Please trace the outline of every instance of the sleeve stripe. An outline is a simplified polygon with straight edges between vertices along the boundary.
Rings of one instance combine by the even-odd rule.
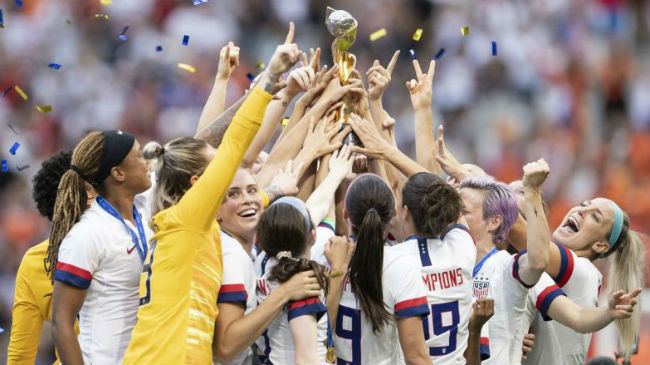
[[[395,304],[394,309],[396,311],[398,311],[412,307],[422,305],[426,305],[427,301],[426,297],[419,297],[421,298],[416,298],[400,302]]]
[[[553,320],[548,315],[548,311],[554,299],[559,296],[566,295],[557,285],[552,285],[543,290],[537,299],[536,303],[536,307],[542,316],[545,321]]]
[[[297,301],[291,302],[289,305],[289,310],[291,310],[304,306],[321,303],[320,299],[316,297],[310,297],[312,298],[308,298]]]
[[[231,303],[246,302],[248,297],[246,292],[244,291],[239,291],[237,292],[219,292],[217,300],[217,303]]]
[[[530,285],[526,283],[520,278],[519,273],[519,258],[524,254],[526,254],[527,250],[523,249],[525,250],[520,251],[516,256],[515,254],[514,261],[512,267],[512,276],[522,284],[525,288],[529,289],[533,287],[535,285]]]
[[[244,284],[222,284],[222,285],[219,291],[219,294],[225,293],[238,292],[246,292]]]
[[[561,259],[560,270],[557,276],[553,278],[555,282],[560,286],[558,287],[563,287],[569,280],[572,274],[574,267],[574,261],[573,256],[569,249],[557,243],[556,244],[560,253]]]
[[[86,289],[90,286],[91,280],[72,274],[68,272],[57,269],[54,274],[54,280],[62,282],[82,289]]]
[[[289,307],[288,314],[288,319],[289,321],[297,317],[305,315],[316,315],[317,321],[325,313],[327,312],[327,309],[318,297],[313,297],[291,303]]]
[[[330,219],[329,218],[325,218],[324,220],[319,223],[318,227],[325,228],[326,228],[332,231],[333,232],[335,232],[334,222]]]
[[[481,337],[480,344],[480,355],[481,361],[484,361],[490,358],[489,339],[484,337]]]
[[[63,271],[74,275],[87,280],[92,280],[92,274],[88,271],[80,268],[73,265],[64,263],[62,262],[58,262],[56,268],[57,271]]]
[[[400,317],[404,318],[409,317],[424,316],[430,313],[428,304],[425,296],[420,298],[417,298],[400,302],[394,305],[394,311],[395,311],[394,315]]]

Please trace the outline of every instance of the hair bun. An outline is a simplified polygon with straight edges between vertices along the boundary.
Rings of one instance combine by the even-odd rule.
[[[164,147],[159,143],[155,141],[151,141],[144,146],[143,151],[143,156],[146,160],[150,160],[159,158],[164,152]]]

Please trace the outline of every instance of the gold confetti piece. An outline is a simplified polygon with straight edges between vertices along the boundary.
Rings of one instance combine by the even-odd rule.
[[[102,18],[102,17],[107,20],[109,19],[108,14],[102,13],[98,13],[93,15],[93,18],[97,19],[98,18]]]
[[[413,33],[412,39],[416,41],[419,41],[421,37],[423,31],[422,28],[417,28],[417,29],[414,34]]]
[[[179,68],[183,69],[192,73],[195,73],[195,68],[193,66],[183,63],[178,63],[178,68]]]
[[[265,63],[263,62],[258,62],[257,64],[257,68],[264,69],[265,67]]]
[[[106,6],[111,5],[112,5],[112,0],[100,0],[100,2],[101,4]]]
[[[283,127],[287,125],[289,121],[289,118],[283,118],[281,124]]]
[[[24,91],[17,85],[15,85],[14,88],[19,95],[25,100],[28,100],[28,97]]]
[[[387,35],[387,33],[385,28],[382,28],[374,32],[370,35],[370,41],[374,42],[375,41]]]
[[[50,106],[42,106],[42,107],[37,105],[35,108],[36,108],[36,110],[42,113],[52,112],[52,107]]]
[[[466,26],[462,28],[461,27],[460,31],[463,36],[466,36],[469,32],[469,28],[470,27]]]

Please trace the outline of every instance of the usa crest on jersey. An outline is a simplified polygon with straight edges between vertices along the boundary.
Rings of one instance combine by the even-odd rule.
[[[473,285],[473,297],[478,299],[483,297],[487,297],[489,288],[489,278],[482,273],[474,278]]]

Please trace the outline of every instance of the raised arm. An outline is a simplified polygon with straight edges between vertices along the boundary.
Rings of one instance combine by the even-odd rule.
[[[333,333],[335,332],[339,305],[341,300],[343,290],[348,273],[349,263],[354,253],[355,247],[355,243],[347,237],[334,236],[325,244],[324,253],[330,267],[330,273],[326,303],[330,327]]]
[[[386,124],[390,117],[383,107],[383,95],[391,80],[393,70],[394,70],[400,51],[395,51],[389,63],[385,69],[376,58],[372,67],[367,70],[366,74],[368,82],[368,91],[370,111],[378,129],[380,130],[383,137],[388,140],[392,138]]]
[[[344,178],[351,173],[354,159],[348,145],[344,145],[340,150],[333,153],[329,160],[329,174],[310,196],[305,203],[310,213],[313,225],[317,225],[326,217],[330,207],[333,203],[336,190]],[[325,169],[325,166],[321,166],[321,169]]]
[[[209,229],[220,206],[224,196],[244,155],[260,126],[266,107],[272,98],[272,94],[277,92],[281,86],[281,75],[287,70],[298,60],[300,53],[297,46],[293,41],[293,27],[291,27],[284,44],[278,46],[259,83],[250,93],[246,100],[236,114],[212,160],[199,180],[188,190],[175,207],[175,212],[182,221],[192,229],[203,231]],[[205,209],[205,202],[210,202],[209,209]]]
[[[549,261],[548,243],[550,240],[550,234],[547,222],[542,205],[541,190],[542,185],[549,173],[549,167],[543,159],[524,165],[524,176],[523,180],[525,195],[525,200],[523,212],[527,223],[527,254],[523,255],[519,261],[519,275],[523,282],[531,286],[538,282],[541,275],[545,270]]]
[[[244,95],[232,105],[206,126],[199,130],[197,132],[194,137],[204,141],[214,148],[216,148],[220,145],[224,135],[230,124],[234,116],[248,96],[248,93]]]
[[[405,83],[409,92],[413,108],[415,113],[415,131],[416,161],[421,165],[434,174],[440,174],[440,166],[435,157],[435,148],[433,124],[433,114],[431,109],[432,91],[432,85],[435,69],[435,60],[430,61],[429,69],[426,74],[422,73],[418,60],[414,59],[413,64],[416,74],[417,80],[413,79]]]
[[[293,70],[289,75],[286,88],[280,91],[276,97],[280,100],[273,100],[267,108],[262,125],[259,131],[245,155],[242,163],[243,167],[251,168],[259,154],[269,141],[280,123],[285,112],[291,102],[298,93],[307,90],[315,80],[315,70],[317,63],[317,58],[321,53],[319,48],[313,57],[311,63],[307,63],[305,54],[303,62],[304,66]]]
[[[224,111],[226,100],[226,93],[228,82],[235,68],[239,63],[239,53],[240,49],[233,44],[233,42],[229,42],[226,46],[221,49],[220,53],[218,69],[217,75],[211,92],[202,111],[197,128],[197,132],[201,130]]]
[[[363,147],[357,146],[352,146],[353,152],[357,152],[365,155],[371,158],[377,158],[385,160],[389,162],[405,175],[409,177],[419,172],[423,172],[427,170],[404,154],[400,150],[383,139],[374,125],[355,114],[351,114],[349,120],[350,125],[362,141]]]
[[[642,290],[639,288],[630,293],[625,294],[622,290],[612,294],[609,300],[608,307],[583,308],[565,296],[558,296],[551,304],[548,311],[548,315],[554,320],[580,333],[590,333],[595,332],[603,328],[616,319],[623,319],[631,317],[632,313],[637,302],[636,298]]]

